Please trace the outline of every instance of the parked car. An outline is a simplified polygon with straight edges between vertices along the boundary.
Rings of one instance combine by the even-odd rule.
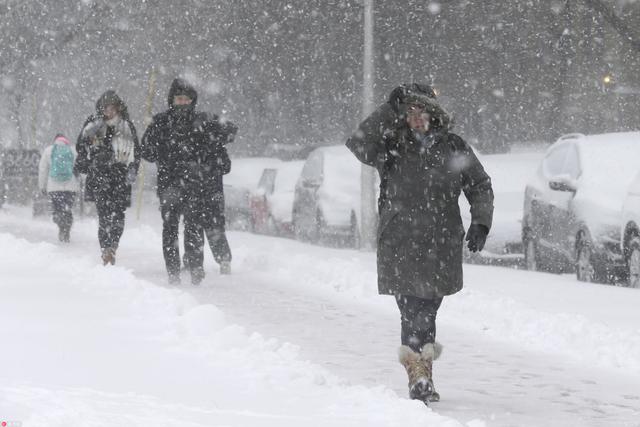
[[[250,201],[252,192],[256,190],[260,175],[265,167],[273,167],[283,162],[278,159],[268,158],[233,158],[231,172],[223,177],[225,200],[225,213],[227,225],[229,229],[233,229],[247,231],[252,231],[253,225]]]
[[[27,204],[31,202],[34,196],[38,191],[38,167],[40,158],[40,154],[39,150],[33,149],[11,149],[7,148],[0,152],[2,170],[0,174],[2,178],[3,196],[3,200],[10,203],[21,204]]]
[[[360,165],[346,147],[342,146],[319,147],[311,152],[304,164],[301,174],[296,183],[292,215],[294,231],[297,239],[313,242],[325,241],[351,247],[359,247],[360,191]]]
[[[283,236],[293,236],[292,214],[295,189],[296,183],[304,165],[305,161],[292,161],[282,163],[275,167],[265,168],[259,181],[257,190],[252,193],[250,202],[252,215],[253,230],[259,233]]]
[[[516,265],[523,264],[522,229],[524,189],[531,176],[537,168],[545,152],[541,150],[534,151],[519,151],[503,154],[477,155],[486,171],[490,177],[495,197],[492,227],[483,251],[475,254],[465,252],[465,256],[469,255],[468,261],[494,263],[498,265]],[[471,222],[470,207],[464,196],[459,199],[460,211],[465,227]]]
[[[548,149],[535,174],[526,187],[523,213],[522,234],[526,267],[531,270],[558,272],[576,271],[578,280],[592,282],[611,282],[624,273],[624,259],[621,248],[620,230],[622,225],[622,208],[627,190],[637,170],[640,157],[640,132],[627,132],[596,135],[571,134],[563,136]]]
[[[635,177],[629,188],[623,207],[623,226],[621,229],[621,237],[622,251],[625,257],[627,282],[629,287],[640,288],[640,171]]]
[[[225,203],[225,216],[227,228],[235,230],[248,231],[252,231],[250,203],[250,189],[224,184],[223,187]]]

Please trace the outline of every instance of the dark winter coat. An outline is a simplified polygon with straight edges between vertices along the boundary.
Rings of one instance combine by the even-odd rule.
[[[426,106],[432,117],[431,127],[426,140],[419,142],[407,125],[401,109],[389,102],[382,105],[361,124],[358,131],[347,141],[347,146],[361,162],[377,168],[381,178],[379,204],[378,252],[377,256],[379,293],[384,294],[404,294],[425,298],[441,297],[458,292],[462,287],[462,256],[464,231],[457,202],[462,190],[471,205],[472,222],[491,228],[493,208],[493,194],[490,179],[469,145],[458,136],[448,131],[449,116],[430,95]]]
[[[78,137],[76,145],[77,155],[73,170],[77,174],[86,174],[85,191],[85,200],[90,201],[105,200],[123,209],[131,205],[131,185],[135,180],[140,161],[140,148],[135,127],[129,118],[126,106],[122,100],[112,91],[107,91],[98,100],[96,104],[96,113],[88,117]],[[108,104],[118,104],[121,114],[121,121],[113,126],[108,126],[103,119],[104,108]],[[114,146],[119,145],[122,141],[133,145],[133,154],[124,161],[117,161]]]
[[[222,197],[222,175],[230,172],[231,164],[225,145],[233,140],[237,129],[235,125],[229,122],[222,123],[217,116],[195,111],[197,91],[181,79],[175,79],[171,87],[168,98],[169,110],[154,116],[152,122],[146,130],[142,140],[142,156],[145,160],[157,163],[158,173],[158,195],[162,200],[162,195],[168,190],[176,191],[198,201],[197,205],[210,215],[220,214],[219,210],[214,211],[211,206],[214,199]],[[173,105],[173,97],[178,94],[187,94],[192,100],[188,111],[179,112]]]

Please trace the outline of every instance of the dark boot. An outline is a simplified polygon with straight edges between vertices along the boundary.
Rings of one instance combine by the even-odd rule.
[[[61,230],[61,232],[62,236],[61,241],[67,243],[71,242],[70,241],[70,228],[66,227]]]
[[[224,261],[220,262],[220,274],[223,275],[230,275],[231,273],[231,266],[229,261]]]
[[[205,275],[203,267],[194,267],[192,268],[191,269],[191,281],[193,285],[199,285],[202,281],[204,279]]]
[[[169,273],[168,276],[168,281],[169,285],[174,285],[176,286],[181,284],[181,279],[179,271],[178,273]]]

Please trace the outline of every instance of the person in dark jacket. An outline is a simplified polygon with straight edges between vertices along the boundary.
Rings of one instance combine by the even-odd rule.
[[[232,256],[226,233],[225,203],[223,185],[223,175],[228,174],[231,169],[231,162],[227,154],[226,150],[220,152],[218,175],[212,179],[211,185],[207,189],[207,193],[205,197],[204,233],[206,237],[215,262],[219,264],[220,270],[220,274],[225,275],[231,274],[231,264]],[[223,124],[222,133],[227,136],[222,138],[222,141],[231,142],[237,130],[233,123],[227,122]],[[183,264],[188,270],[188,257],[183,255]]]
[[[211,179],[211,184],[207,189],[205,197],[205,212],[203,220],[204,229],[204,233],[206,237],[215,262],[219,264],[220,270],[220,274],[225,275],[231,274],[231,264],[232,256],[225,229],[226,222],[225,215],[225,203],[223,185],[223,175],[228,174],[231,169],[231,162],[226,149],[219,152],[218,166],[217,170],[218,174]],[[237,128],[230,122],[221,123],[220,134],[220,141],[225,144],[233,141]],[[185,253],[183,257],[183,264],[185,269],[189,269],[188,258]]]
[[[348,139],[346,145],[361,162],[377,168],[380,177],[379,216],[377,256],[378,283],[379,293],[395,296],[401,317],[401,345],[398,358],[408,372],[410,397],[426,402],[438,400],[440,395],[434,390],[432,374],[433,363],[443,348],[436,340],[436,314],[444,297],[458,292],[462,287],[462,260],[464,231],[458,205],[459,194],[463,191],[471,206],[471,224],[466,235],[469,250],[481,251],[492,224],[493,206],[493,193],[490,179],[469,145],[459,136],[449,131],[450,117],[436,99],[435,93],[430,86],[412,83],[399,86],[392,91],[388,101],[380,106],[360,124],[356,133]]]
[[[131,205],[131,187],[135,181],[140,161],[140,149],[135,127],[129,117],[126,105],[120,97],[112,90],[108,90],[96,101],[96,113],[86,120],[76,142],[77,155],[74,168],[76,174],[86,174],[85,193],[85,201],[95,202],[99,221],[98,237],[102,253],[103,265],[115,264],[116,252],[125,226],[125,209]]]
[[[163,253],[170,284],[180,284],[180,262],[178,232],[180,217],[184,218],[185,261],[190,271],[192,284],[199,284],[204,277],[203,260],[204,232],[212,229],[214,214],[213,191],[221,185],[222,174],[231,167],[225,144],[234,136],[229,134],[229,129],[236,129],[232,124],[223,124],[217,116],[195,111],[197,96],[196,89],[184,80],[178,78],[172,82],[168,95],[168,110],[155,116],[143,136],[142,155],[145,160],[158,163],[158,185],[157,192],[160,202],[163,225]]]

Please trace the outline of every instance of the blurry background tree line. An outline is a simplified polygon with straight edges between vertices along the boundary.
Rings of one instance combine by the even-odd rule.
[[[166,94],[171,80],[179,74],[190,78],[199,90],[199,108],[225,115],[241,126],[238,140],[232,150],[239,154],[265,155],[276,144],[296,149],[343,142],[360,121],[363,37],[362,0],[138,0],[1,0],[0,11],[0,145],[40,147],[61,131],[75,138],[86,116],[94,110],[94,102],[105,89],[112,88],[122,95],[141,134],[149,75],[154,68],[157,76],[153,111],[166,109]],[[413,81],[434,83],[445,105],[454,114],[456,130],[484,152],[505,151],[513,142],[549,142],[566,132],[594,133],[638,129],[640,106],[640,29],[640,0],[441,0],[387,0],[375,2],[375,99],[379,104],[398,83]]]

